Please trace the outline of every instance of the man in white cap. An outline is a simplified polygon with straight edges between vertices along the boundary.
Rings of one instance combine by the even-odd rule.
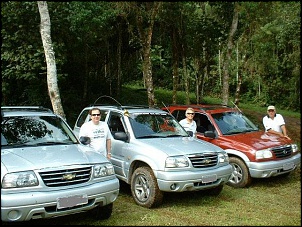
[[[263,116],[263,124],[266,132],[272,133],[280,136],[289,138],[287,134],[287,131],[285,126],[285,122],[283,116],[280,114],[278,114],[277,115],[275,106],[270,105],[267,109],[267,114],[264,118]]]

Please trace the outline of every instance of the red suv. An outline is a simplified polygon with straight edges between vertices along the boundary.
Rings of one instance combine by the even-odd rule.
[[[237,109],[231,107],[220,105],[170,105],[161,109],[169,112],[179,121],[185,118],[185,112],[188,107],[194,108],[195,112],[194,119],[197,125],[197,138],[203,140],[210,142],[222,148],[228,153],[230,162],[233,167],[233,172],[231,177],[227,184],[236,188],[248,187],[251,184],[252,178],[267,178],[280,175],[288,175],[300,165],[301,157],[297,144],[293,144],[291,140],[267,133],[258,129],[244,114]]]

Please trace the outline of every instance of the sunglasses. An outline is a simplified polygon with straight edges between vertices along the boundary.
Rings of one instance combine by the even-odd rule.
[[[186,113],[189,115],[194,115],[196,113]]]
[[[102,114],[92,114],[92,116],[100,116]]]

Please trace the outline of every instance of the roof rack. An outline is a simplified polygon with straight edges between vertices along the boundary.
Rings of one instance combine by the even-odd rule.
[[[88,106],[92,107],[96,106],[100,106],[110,108],[114,108],[122,110],[127,109],[132,109],[147,108],[153,108],[147,105],[124,105],[118,106],[114,105],[102,104],[91,104]],[[157,107],[152,107],[155,108]]]

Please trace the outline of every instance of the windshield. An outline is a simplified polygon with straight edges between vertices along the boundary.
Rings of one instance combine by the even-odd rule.
[[[226,113],[221,113],[213,114],[212,116],[214,119],[219,128],[223,135],[229,135],[233,134],[244,133],[253,131],[257,131],[259,130],[247,117],[242,114],[238,112],[224,112]]]
[[[133,118],[130,118],[130,122],[132,126],[134,134],[136,138],[150,138],[159,137],[188,136],[188,134],[176,120],[171,116],[167,114],[155,114],[147,113],[145,114],[136,114],[131,117]]]
[[[1,125],[1,146],[30,146],[41,145],[64,144],[77,143],[77,139],[64,121],[58,117],[50,116],[26,116],[22,117],[18,116],[19,117],[9,117],[3,118]]]

